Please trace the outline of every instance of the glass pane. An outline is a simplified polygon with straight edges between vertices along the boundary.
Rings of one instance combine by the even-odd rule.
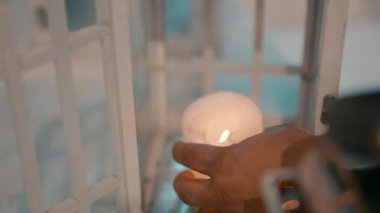
[[[214,89],[217,91],[230,91],[240,93],[249,97],[253,96],[252,95],[252,75],[248,73],[235,73],[217,72],[219,73],[214,73]]]
[[[175,57],[181,56],[192,57],[201,57],[201,48],[203,40],[202,35],[203,15],[203,6],[204,1],[200,0],[184,0],[180,1],[172,0],[165,0],[165,28],[167,45],[168,49],[167,51],[168,55]]]
[[[223,60],[234,63],[245,64],[249,64],[252,62],[253,36],[253,12],[251,4],[246,0],[237,0],[233,1],[229,0],[219,0],[214,2],[216,3],[214,7],[216,12],[215,22],[216,34],[216,48],[217,57]]]
[[[154,196],[150,207],[149,212],[155,213],[168,212],[192,212],[188,206],[181,202],[178,198],[176,193],[173,188],[173,182],[176,175],[187,168],[175,162],[171,156],[171,151],[175,141],[182,140],[181,134],[173,133],[168,135],[165,139],[166,143],[163,149],[158,167],[157,175],[155,179],[155,183]]]
[[[58,92],[57,88],[55,71],[53,63],[49,63],[29,70],[25,70],[23,74],[23,79],[26,91],[29,115],[35,143],[37,158],[39,165],[42,188],[43,194],[47,207],[51,207],[57,202],[62,201],[70,196],[70,182],[67,151],[67,145],[64,137]]]
[[[95,0],[65,0],[65,3],[67,15],[67,20],[69,29],[73,31],[76,30],[84,28],[90,25],[95,24],[96,20],[96,9]]]
[[[100,45],[97,43],[81,48],[71,54],[71,58],[73,67],[79,112],[81,135],[83,145],[86,156],[87,174],[87,182],[91,185],[104,178],[113,174],[113,165],[112,142],[110,139],[110,131],[106,111],[105,87],[104,82],[102,56]]]
[[[265,18],[264,16],[265,23],[263,50],[263,59],[265,64],[277,64],[293,66],[301,66],[303,59],[303,52],[306,17],[307,0],[285,0],[281,1],[273,0],[266,0],[265,3]]]
[[[167,90],[169,101],[169,106],[182,107],[186,107],[188,105],[202,94],[201,87],[202,89],[202,79],[200,73],[193,73],[187,72],[189,73],[177,71],[172,73],[168,74]]]
[[[24,189],[23,178],[23,174],[20,163],[18,149],[14,135],[13,124],[11,116],[11,110],[6,91],[3,79],[0,79],[0,139],[1,137],[0,146],[0,212],[18,213],[19,212],[30,212],[28,206]]]
[[[114,213],[118,212],[117,209],[116,197],[116,193],[114,193],[110,195],[109,196],[101,198],[93,203],[91,206],[91,213]]]
[[[191,24],[192,14],[191,14],[193,7],[194,6],[193,1],[189,0],[178,1],[174,0],[165,0],[165,14],[166,32],[169,37],[172,36],[184,34],[190,30]]]
[[[297,115],[300,91],[300,84],[301,82],[299,76],[284,76],[266,75],[262,77],[261,96],[260,103],[260,107],[264,115],[278,115],[282,116],[286,118],[293,118]]]

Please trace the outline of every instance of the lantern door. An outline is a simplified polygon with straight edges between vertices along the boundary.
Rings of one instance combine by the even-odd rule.
[[[0,121],[1,149],[0,172],[0,212],[30,212],[34,213],[51,212],[141,212],[141,200],[139,170],[137,151],[134,104],[132,86],[128,18],[128,2],[123,0],[1,0],[0,5]]]

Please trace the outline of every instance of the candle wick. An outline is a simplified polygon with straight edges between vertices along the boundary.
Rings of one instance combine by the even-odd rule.
[[[219,140],[219,143],[225,143],[228,139],[230,135],[230,130],[226,129],[221,133]]]

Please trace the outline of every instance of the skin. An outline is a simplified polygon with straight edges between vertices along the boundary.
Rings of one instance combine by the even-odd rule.
[[[307,133],[293,127],[287,126],[280,126],[268,129],[262,133],[246,139],[240,143],[225,147],[218,147],[202,144],[197,144],[177,142],[173,148],[173,156],[176,161],[198,172],[208,175],[211,179],[195,179],[191,172],[185,171],[179,174],[174,181],[174,187],[180,199],[185,203],[191,206],[201,209],[201,212],[217,212],[214,210],[219,210],[219,212],[264,212],[260,197],[260,186],[261,176],[267,171],[285,166],[290,166],[298,160],[300,155],[311,146],[304,145],[301,141],[313,139],[314,137]],[[292,147],[291,151],[288,147]]]

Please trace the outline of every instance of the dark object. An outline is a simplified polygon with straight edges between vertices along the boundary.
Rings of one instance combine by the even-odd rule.
[[[330,128],[330,134],[332,138],[341,151],[346,164],[353,173],[356,179],[371,212],[380,212],[380,153],[379,149],[380,141],[380,91],[367,94],[346,98],[339,100],[333,108],[331,113]]]
[[[380,126],[380,91],[362,95],[340,99],[333,107],[330,114],[330,135],[337,145],[343,152],[343,154],[346,158],[346,163],[348,163],[350,167],[365,167],[377,165],[380,163],[380,153],[378,147],[378,137]]]
[[[336,100],[335,96],[331,95],[328,95],[324,97],[323,104],[322,112],[321,116],[321,120],[322,124],[327,125],[329,124],[329,116],[334,105],[336,101]]]
[[[71,31],[82,29],[96,23],[96,11],[95,0],[65,0],[65,4],[67,13],[67,16],[68,26]]]
[[[43,6],[38,6],[36,9],[36,14],[37,20],[39,25],[45,28],[47,28],[49,24],[47,12],[45,7]]]

